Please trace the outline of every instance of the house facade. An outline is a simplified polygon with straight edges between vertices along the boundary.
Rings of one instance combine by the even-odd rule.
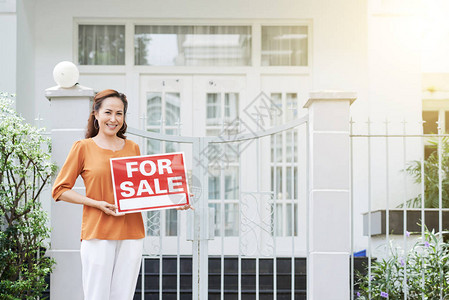
[[[356,92],[358,98],[351,106],[355,134],[366,134],[366,120],[372,120],[371,133],[384,133],[384,123],[388,118],[393,131],[402,129],[401,121],[408,120],[407,133],[420,133],[422,108],[422,78],[420,60],[419,1],[412,1],[405,7],[398,1],[367,0],[231,1],[130,1],[0,0],[0,66],[0,90],[17,94],[16,108],[28,121],[51,129],[51,104],[44,95],[45,90],[54,85],[52,74],[54,66],[61,61],[72,61],[78,66],[80,73],[79,83],[96,91],[111,88],[125,93],[129,100],[128,125],[134,128],[171,135],[192,136],[219,136],[230,122],[237,119],[244,125],[253,121],[244,111],[265,94],[281,113],[266,126],[283,124],[308,113],[304,107],[311,91],[339,90]],[[258,184],[272,192],[276,189],[275,221],[270,220],[266,226],[276,228],[279,257],[290,254],[282,251],[284,243],[289,244],[293,235],[295,256],[306,257],[306,172],[300,167],[305,165],[306,151],[300,146],[305,137],[303,130],[299,129],[291,135],[284,133],[261,142],[259,160],[268,162],[263,164],[253,161],[249,152],[258,149],[253,143],[242,155],[246,164],[236,155],[232,156],[225,171],[211,170],[207,184],[209,206],[214,209],[214,240],[210,242],[210,255],[239,255],[239,197],[240,193],[253,191]],[[379,173],[368,179],[365,161],[375,159],[376,152],[383,151],[385,144],[373,144],[373,157],[368,156],[364,142],[354,142],[353,197],[353,251],[366,250],[368,240],[362,231],[362,213],[371,210],[398,206],[404,197],[404,191],[391,184],[391,198],[387,205],[383,196],[385,176]],[[177,249],[178,223],[185,224],[185,216],[178,217],[177,212],[168,211],[161,213],[148,213],[148,220],[156,219],[161,225],[155,229],[147,222],[149,236],[166,238],[163,253],[189,255],[193,248],[184,240]],[[190,153],[191,148],[173,143],[135,138],[144,153],[182,151]],[[402,169],[403,165],[392,159],[388,168],[394,173]],[[422,152],[411,150],[406,159],[418,159]],[[369,180],[374,182],[370,205],[367,199]],[[150,240],[146,247],[148,256],[155,253]],[[259,172],[257,181],[251,181],[253,172]],[[51,212],[51,198],[44,203]],[[258,122],[251,130],[261,129]],[[194,162],[190,161],[189,169],[195,168]]]

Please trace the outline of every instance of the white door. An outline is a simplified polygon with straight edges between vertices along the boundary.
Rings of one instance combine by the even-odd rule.
[[[215,210],[214,221],[215,226],[214,231],[215,238],[209,242],[209,255],[238,255],[239,215],[239,197],[241,189],[240,175],[246,171],[241,169],[241,158],[235,145],[223,145],[215,144],[207,150],[210,165],[198,164],[193,167],[207,168],[209,178],[207,183],[208,191],[208,204]],[[246,75],[231,75],[205,76],[194,76],[194,113],[196,121],[194,133],[199,136],[216,136],[225,138],[234,133],[235,127],[241,119],[242,111],[247,100]]]
[[[306,190],[306,151],[305,126],[294,131],[285,132],[236,147],[232,144],[215,145],[208,150],[209,166],[192,161],[192,145],[147,140],[143,145],[142,152],[147,154],[181,151],[185,152],[188,168],[207,168],[209,175],[208,182],[195,182],[195,189],[201,192],[207,187],[208,206],[214,208],[215,238],[209,242],[209,255],[216,255],[276,256],[293,255],[305,255],[305,242],[306,214],[305,210]],[[244,75],[143,75],[140,84],[141,112],[145,112],[145,130],[185,136],[218,136],[229,137],[235,132],[237,123],[239,130],[260,131],[287,122],[300,115],[310,86],[308,77],[294,76],[261,76],[259,82]],[[191,254],[191,243],[186,241],[186,213],[173,210],[148,213],[145,249],[147,254]],[[255,126],[253,118],[249,112],[262,91],[281,113],[272,118],[263,126]],[[272,249],[276,243],[277,250]]]
[[[140,79],[140,111],[142,115],[142,129],[172,135],[192,136],[192,76],[172,76],[142,75]],[[186,240],[186,214],[173,209],[159,211],[145,212],[144,217],[147,234],[145,241],[144,253],[148,255],[160,255],[191,254],[191,243]],[[192,145],[146,139],[141,142],[141,154],[151,154],[175,152],[181,151],[185,153],[186,162],[188,171],[192,169],[191,153]]]
[[[218,136],[226,134],[229,124],[238,119],[246,99],[246,76],[233,76],[143,75],[140,81],[140,112],[144,114],[141,128],[150,131],[173,135],[192,136]],[[239,155],[234,152],[229,152],[229,162],[225,168],[220,167],[221,162],[215,157],[211,157],[208,166],[192,161],[192,146],[188,144],[180,144],[168,142],[149,140],[142,141],[142,154],[152,154],[179,151],[185,152],[187,167],[190,172],[194,168],[207,168],[209,173],[209,182],[194,182],[194,190],[201,192],[206,185],[208,189],[209,206],[215,208],[215,239],[210,242],[210,254],[237,254],[238,247],[235,242],[239,232]],[[191,254],[192,249],[191,243],[186,241],[186,213],[173,210],[145,212],[147,236],[145,243],[145,253],[149,255],[157,255],[164,254],[173,255],[178,253],[184,255]]]
[[[272,211],[273,225],[272,231],[276,241],[276,256],[302,256],[306,256],[306,229],[307,169],[307,149],[306,126],[301,126],[293,130],[285,131],[262,141],[263,147],[270,149],[270,153],[265,159],[270,161],[269,167],[262,172],[271,175],[263,179],[264,185],[269,186],[276,198],[272,200],[273,207]],[[286,123],[305,114],[307,110],[303,107],[309,94],[311,85],[309,76],[261,76],[261,90],[274,102],[280,113],[271,122],[274,126]]]

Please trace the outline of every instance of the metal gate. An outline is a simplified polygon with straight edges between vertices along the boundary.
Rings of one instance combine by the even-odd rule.
[[[159,141],[184,152],[188,166],[191,170],[190,182],[194,211],[171,211],[147,213],[146,228],[148,234],[146,252],[142,260],[142,272],[135,296],[144,299],[306,299],[306,218],[305,209],[307,198],[308,115],[284,124],[254,131],[245,126],[241,119],[225,126],[217,137],[189,137],[162,134],[129,127],[127,132],[141,139],[144,152],[151,141]],[[190,246],[185,240],[192,241]]]

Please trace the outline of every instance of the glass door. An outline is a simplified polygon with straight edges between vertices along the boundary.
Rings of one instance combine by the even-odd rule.
[[[209,164],[199,162],[193,167],[206,168],[209,178],[207,183],[208,191],[208,199],[209,207],[214,209],[214,232],[215,238],[209,242],[209,255],[236,255],[238,251],[238,239],[240,218],[239,214],[240,208],[241,174],[240,161],[241,157],[237,143],[229,144],[211,144],[207,149],[203,149],[201,155],[207,156]],[[195,135],[215,137],[226,139],[238,134],[243,108],[247,99],[246,76],[194,76],[194,85],[195,112],[198,116],[195,127]]]
[[[264,152],[265,160],[269,161],[269,166],[266,170],[263,181],[265,185],[269,186],[274,195],[270,201],[271,211],[271,232],[277,244],[277,255],[290,255],[292,244],[297,255],[306,255],[306,231],[307,167],[307,147],[306,126],[301,126],[291,130],[283,131],[262,141],[264,148],[269,148],[270,152]],[[307,100],[310,84],[308,77],[296,76],[263,76],[261,82],[264,93],[268,96],[278,112],[270,121],[272,127],[288,123],[307,113],[303,107]]]
[[[161,133],[169,135],[181,135],[188,136],[192,135],[192,96],[191,89],[192,85],[190,76],[157,76],[143,75],[141,79],[140,105],[141,117],[141,128],[147,131]],[[145,254],[152,255],[165,254],[191,254],[191,244],[186,241],[185,214],[173,209],[144,212],[145,223],[148,238],[145,239]],[[154,154],[176,152],[184,152],[187,165],[188,173],[191,172],[191,145],[151,139],[142,139],[141,144],[142,155],[146,154],[150,155]]]

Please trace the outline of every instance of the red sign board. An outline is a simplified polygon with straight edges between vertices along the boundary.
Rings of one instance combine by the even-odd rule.
[[[170,153],[166,154],[115,158],[110,159],[113,185],[114,191],[115,203],[118,208],[117,212],[122,213],[136,212],[150,210],[156,210],[173,208],[189,204],[189,194],[185,169],[185,162],[183,153]]]

